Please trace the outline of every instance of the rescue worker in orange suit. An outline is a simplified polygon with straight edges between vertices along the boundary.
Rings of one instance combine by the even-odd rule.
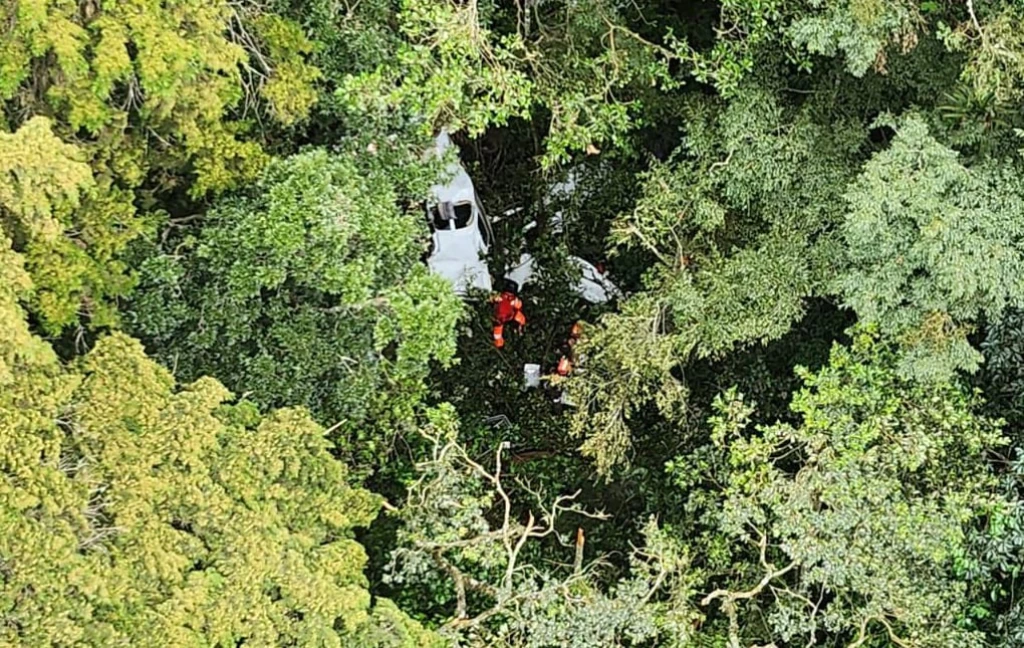
[[[504,334],[505,325],[511,322],[518,324],[521,333],[526,324],[526,318],[522,310],[522,302],[516,294],[508,289],[493,298],[494,306],[494,317],[493,338],[495,346],[500,349],[505,345]]]
[[[567,376],[572,371],[573,365],[572,355],[573,349],[581,334],[582,330],[581,325],[577,321],[572,327],[570,331],[570,335],[564,347],[564,352],[559,361],[556,368],[556,373],[562,376]]]

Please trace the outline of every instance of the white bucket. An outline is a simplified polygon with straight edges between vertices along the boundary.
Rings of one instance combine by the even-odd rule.
[[[538,364],[526,363],[528,364],[524,364],[524,385],[526,389],[539,387],[541,375],[540,365]]]

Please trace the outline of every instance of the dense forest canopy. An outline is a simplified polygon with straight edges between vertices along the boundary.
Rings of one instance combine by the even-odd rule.
[[[1024,29],[1024,5],[1014,0],[176,0],[4,0],[0,19],[0,646],[650,647],[725,648],[1024,647]],[[428,259],[451,253],[448,225],[473,240],[493,290],[460,292]],[[432,195],[462,165],[477,195],[444,213]],[[584,297],[583,284],[612,281],[611,299]],[[456,146],[430,154],[443,132]]]

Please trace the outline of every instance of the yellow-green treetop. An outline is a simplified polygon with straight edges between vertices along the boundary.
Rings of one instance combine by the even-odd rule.
[[[101,339],[89,354],[64,367],[47,343],[30,333],[17,298],[31,287],[21,259],[4,236],[0,243],[0,545],[0,644],[12,646],[232,646],[241,641],[253,646],[431,646],[432,637],[385,600],[373,605],[362,571],[367,554],[352,537],[352,529],[370,523],[381,501],[366,490],[350,486],[345,466],[330,456],[324,432],[303,410],[286,408],[262,417],[249,403],[230,404],[231,393],[211,377],[177,388],[170,372],[146,357],[139,342],[119,333]]]
[[[82,171],[67,176],[50,158],[64,158],[72,146],[82,151],[73,158],[90,163],[95,178],[80,203],[70,204],[56,217],[69,242],[51,237],[31,250],[8,226],[9,197],[0,189],[4,223],[18,250],[26,253],[29,269],[41,293],[33,307],[49,330],[56,331],[87,315],[94,324],[107,325],[115,319],[109,301],[131,289],[130,272],[117,258],[129,241],[152,228],[154,217],[136,213],[143,197],[180,188],[183,176],[191,176],[187,192],[194,197],[231,188],[256,176],[268,158],[260,143],[247,134],[256,120],[288,125],[304,117],[316,100],[317,69],[305,61],[312,47],[298,26],[284,18],[223,0],[166,3],[153,0],[133,0],[81,4],[54,0],[15,0],[0,7],[0,130],[25,134],[0,138],[0,168],[20,167],[16,181],[38,187],[47,184],[49,176],[36,175],[44,167],[65,186],[75,183]],[[63,146],[42,145],[43,129],[32,116],[47,116]]]

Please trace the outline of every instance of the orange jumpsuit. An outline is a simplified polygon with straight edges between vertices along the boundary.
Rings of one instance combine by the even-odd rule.
[[[526,318],[522,311],[522,301],[511,292],[505,291],[493,299],[495,304],[494,311],[495,324],[493,330],[493,338],[496,348],[502,348],[505,342],[503,336],[505,323],[516,322],[522,330],[526,323]]]

